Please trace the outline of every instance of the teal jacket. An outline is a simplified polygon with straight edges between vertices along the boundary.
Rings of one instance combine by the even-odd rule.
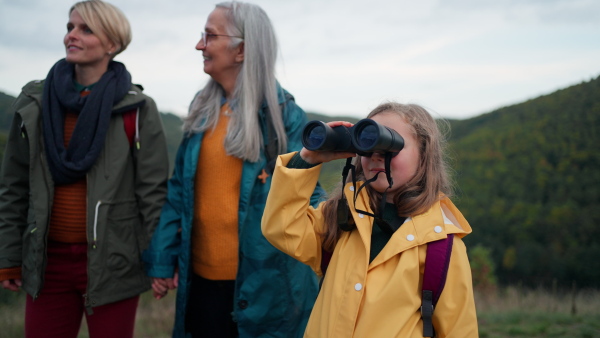
[[[243,162],[239,207],[239,259],[234,298],[234,319],[238,324],[239,337],[301,337],[318,292],[317,277],[310,268],[276,249],[263,236],[261,230],[261,220],[272,177],[269,177],[264,185],[258,178],[267,161],[263,151],[259,162]],[[149,276],[161,278],[173,278],[175,268],[179,269],[179,281],[176,300],[176,315],[173,337],[185,337],[185,315],[192,271],[190,265],[192,224],[194,205],[194,181],[199,153],[202,145],[203,132],[184,137],[177,154],[174,173],[168,184],[167,200],[163,208],[160,220],[148,250],[144,254]],[[292,96],[279,89],[279,101],[283,106],[283,117],[288,139],[288,151],[298,150],[302,147],[300,139],[306,120],[305,112],[295,104]],[[258,113],[263,131],[267,129],[264,104]],[[311,201],[316,204],[325,192],[318,186]],[[265,135],[264,144],[269,143]]]
[[[88,309],[132,297],[149,289],[151,284],[143,269],[141,254],[148,246],[153,230],[158,222],[166,191],[169,170],[165,135],[159,113],[153,99],[143,94],[140,87],[132,85],[128,94],[114,106],[115,110],[145,101],[144,106],[137,112],[139,120],[137,131],[140,147],[132,146],[127,138],[122,115],[112,114],[103,149],[96,162],[86,175],[87,192],[88,282],[84,303]],[[47,247],[49,226],[54,194],[54,184],[47,164],[42,133],[41,105],[44,81],[33,81],[26,85],[13,104],[11,110],[14,115],[0,176],[0,269],[22,266],[22,288],[34,298],[38,297],[44,286],[44,274],[47,263]]]

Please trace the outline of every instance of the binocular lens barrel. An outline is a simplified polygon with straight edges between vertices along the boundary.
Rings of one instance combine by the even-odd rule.
[[[333,128],[321,121],[311,121],[307,123],[303,130],[302,141],[304,147],[309,150],[316,151],[327,151],[350,152],[356,153],[360,155],[367,155],[374,152],[382,153],[391,152],[397,152],[401,151],[404,145],[404,140],[397,132],[370,119],[363,119],[350,128],[343,126],[338,126]]]
[[[377,153],[394,152],[398,152],[402,150],[404,146],[404,139],[394,130],[378,123],[370,119],[363,119],[354,126],[354,131],[353,138],[356,148],[361,152],[366,153],[379,152]]]
[[[357,145],[358,149],[370,149],[376,144],[379,137],[379,134],[376,126],[371,124],[366,124],[368,125],[362,124],[364,125],[359,125],[360,129],[355,129],[355,138]]]
[[[308,130],[305,129],[305,136],[303,140],[307,141],[306,142],[305,147],[308,149],[318,149],[322,146],[325,141],[326,137],[326,130],[324,126],[319,124],[315,124],[309,129],[307,125]]]
[[[319,151],[347,151],[354,152],[356,151],[352,145],[351,135],[349,130],[343,126],[338,126],[333,128],[321,121],[311,121],[304,127],[302,139],[303,146],[308,150]]]

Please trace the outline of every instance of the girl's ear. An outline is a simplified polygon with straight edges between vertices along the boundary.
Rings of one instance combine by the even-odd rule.
[[[244,60],[244,42],[242,42],[235,48],[237,49],[237,53],[235,57],[235,61],[239,63],[242,63]]]

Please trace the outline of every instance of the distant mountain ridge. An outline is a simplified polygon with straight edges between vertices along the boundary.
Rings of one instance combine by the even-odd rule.
[[[600,147],[600,77],[586,82],[466,120],[452,121],[451,149],[455,159],[458,185],[462,194],[458,203],[473,226],[473,234],[466,238],[467,244],[479,243],[492,249],[500,279],[504,282],[521,282],[532,285],[557,283],[567,286],[576,280],[579,286],[600,287]]]
[[[473,233],[464,239],[468,246],[482,245],[491,249],[497,276],[503,284],[520,283],[531,286],[556,284],[569,287],[574,280],[581,287],[600,287],[600,177],[600,77],[593,79],[543,96],[464,120],[450,120],[449,152],[452,156],[458,190],[457,196],[453,199],[473,227]],[[182,136],[180,118],[173,114],[161,113],[167,136],[172,169],[173,160]],[[4,150],[5,133],[10,123],[9,108],[14,97],[0,93],[0,153]],[[330,188],[341,180],[342,160],[325,165],[321,175],[321,183]],[[330,116],[308,112],[308,120],[346,120],[357,122],[357,118]]]

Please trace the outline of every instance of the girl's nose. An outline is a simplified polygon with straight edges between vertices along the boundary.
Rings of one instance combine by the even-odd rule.
[[[385,157],[383,154],[377,153],[376,152],[372,154],[371,159],[373,160],[382,161],[386,158]]]

